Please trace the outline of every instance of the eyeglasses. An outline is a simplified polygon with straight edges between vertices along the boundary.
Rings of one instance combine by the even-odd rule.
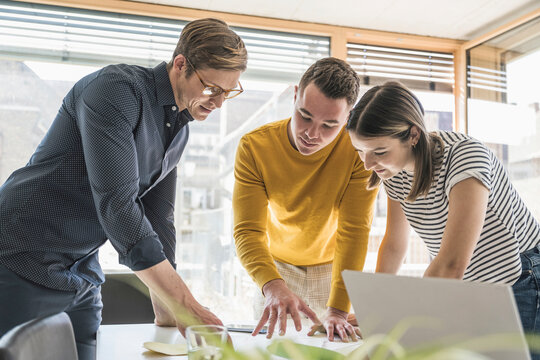
[[[215,85],[206,84],[201,78],[199,74],[195,68],[187,58],[186,59],[187,61],[193,69],[196,75],[201,83],[204,87],[202,94],[212,97],[216,97],[224,93],[224,99],[230,99],[240,95],[243,91],[242,84],[241,86],[240,80],[238,83],[239,89],[224,89],[219,86]]]

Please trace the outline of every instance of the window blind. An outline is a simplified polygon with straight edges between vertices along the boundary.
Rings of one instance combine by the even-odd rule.
[[[467,64],[467,83],[468,87],[473,88],[486,90],[493,91],[497,93],[502,93],[506,94],[507,90],[507,76],[506,71],[502,71],[478,66],[474,66]]]
[[[149,17],[35,4],[0,0],[0,56],[26,60],[56,61],[92,65],[104,65],[112,63],[126,63],[153,66],[162,61],[169,61],[178,40],[179,34],[187,22]],[[272,80],[289,81],[297,81],[308,66],[318,59],[329,55],[329,38],[298,34],[233,27],[245,42],[249,54],[248,69],[243,77]]]
[[[417,90],[429,90],[441,92],[452,92],[454,83],[454,67],[453,54],[386,47],[347,43],[347,60],[362,78],[365,85],[378,85],[392,79],[400,81],[409,88]]]

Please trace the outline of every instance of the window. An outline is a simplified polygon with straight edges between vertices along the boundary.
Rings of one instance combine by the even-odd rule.
[[[482,141],[491,148],[503,163],[509,173],[511,181],[525,203],[536,218],[540,218],[540,205],[537,201],[540,197],[540,70],[537,66],[540,62],[540,16],[474,47],[467,51],[467,82],[468,96],[467,107],[468,131],[470,135]]]
[[[249,53],[248,71],[241,78],[245,91],[241,96],[226,102],[205,121],[190,123],[190,140],[180,163],[175,218],[177,234],[177,256],[178,270],[198,300],[225,318],[248,318],[252,308],[246,301],[258,290],[236,258],[232,232],[231,196],[233,183],[233,167],[236,147],[241,135],[252,129],[265,123],[289,117],[292,113],[293,93],[291,85],[298,82],[302,73],[316,60],[329,55],[329,39],[325,37],[256,30],[245,28],[233,28],[244,40]],[[185,22],[146,17],[32,4],[0,0],[0,124],[0,180],[2,184],[12,172],[26,163],[48,129],[65,95],[79,78],[107,64],[122,62],[154,67],[159,62],[169,60]],[[100,261],[105,271],[124,271],[129,270],[118,264],[117,254],[107,242],[100,250]]]
[[[452,54],[377,46],[348,43],[347,48],[347,60],[362,78],[365,85],[381,84],[389,80],[398,80],[411,89],[418,90],[427,90],[451,93],[454,81],[453,58]]]

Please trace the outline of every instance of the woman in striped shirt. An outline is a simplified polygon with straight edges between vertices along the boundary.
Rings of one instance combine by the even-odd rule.
[[[377,272],[397,273],[404,259],[408,245],[409,223],[423,240],[433,258],[423,276],[454,278],[480,282],[512,284],[524,329],[530,332],[539,332],[540,322],[539,304],[540,258],[538,246],[540,242],[540,227],[512,185],[502,165],[492,152],[480,142],[466,135],[453,132],[427,132],[423,121],[424,110],[417,97],[401,84],[396,82],[388,82],[381,86],[375,86],[366,93],[352,111],[347,126],[352,141],[367,169],[373,170],[369,185],[374,188],[382,181],[388,197],[387,221],[386,232],[378,253]]]

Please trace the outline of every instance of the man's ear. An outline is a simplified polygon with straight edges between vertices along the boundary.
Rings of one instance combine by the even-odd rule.
[[[295,85],[294,88],[294,94],[293,103],[295,103],[297,98],[298,93],[298,89],[299,89],[298,85]]]
[[[183,71],[185,72],[187,65],[187,59],[182,54],[178,54],[175,58],[173,62],[174,65],[173,65],[175,69],[176,69],[179,71]]]

